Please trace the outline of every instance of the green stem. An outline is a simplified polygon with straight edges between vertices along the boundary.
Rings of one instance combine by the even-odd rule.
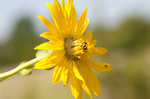
[[[1,81],[10,77],[14,75],[24,69],[31,67],[31,65],[35,64],[37,62],[43,58],[44,58],[44,56],[42,57],[38,57],[27,62],[23,63],[22,63],[15,68],[7,72],[1,73],[0,74],[0,81]]]

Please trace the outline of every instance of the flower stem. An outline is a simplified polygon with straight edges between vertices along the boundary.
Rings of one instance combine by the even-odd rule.
[[[16,74],[22,70],[30,67],[37,62],[43,58],[45,57],[43,55],[42,57],[38,57],[27,62],[19,64],[17,67],[7,72],[1,73],[0,74],[0,81],[4,80]]]

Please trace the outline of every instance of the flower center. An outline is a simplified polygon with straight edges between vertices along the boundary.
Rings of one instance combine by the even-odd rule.
[[[67,38],[66,40],[65,38],[65,43],[64,48],[65,46],[66,55],[69,59],[78,60],[80,60],[81,56],[85,54],[87,52],[88,48],[88,43],[81,39],[75,40],[74,40],[71,38]]]

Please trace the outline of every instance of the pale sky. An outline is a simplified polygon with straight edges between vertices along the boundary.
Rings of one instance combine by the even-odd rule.
[[[89,17],[91,21],[90,26],[92,27],[94,24],[99,23],[103,23],[107,25],[111,25],[116,24],[123,18],[129,14],[133,14],[136,13],[149,19],[150,15],[150,0],[74,0],[75,2],[75,6],[77,10],[78,14],[81,14],[81,10],[82,12],[86,6],[87,8],[87,5],[89,10],[88,14],[88,18]],[[0,43],[8,37],[10,32],[15,24],[14,22],[22,16],[27,15],[29,14],[31,18],[35,19],[34,20],[34,24],[35,24],[37,28],[36,29],[37,31],[41,31],[40,29],[44,27],[42,23],[35,17],[39,14],[47,17],[50,16],[49,13],[48,8],[44,5],[48,2],[52,2],[52,0],[1,0],[0,5]]]

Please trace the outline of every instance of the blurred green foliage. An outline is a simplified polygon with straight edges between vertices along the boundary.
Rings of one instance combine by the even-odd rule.
[[[11,34],[11,38],[7,42],[2,45],[0,45],[0,64],[13,64],[33,58],[35,53],[34,49],[33,49],[40,41],[39,37],[37,36],[35,32],[34,27],[32,20],[28,17],[22,17],[21,19],[16,22],[16,25],[13,30]]]
[[[102,44],[107,47],[113,49],[121,49],[131,51],[137,50],[142,48],[143,49],[146,47],[144,46],[148,46],[150,41],[150,21],[144,19],[139,17],[130,17],[122,21],[122,23],[116,27],[117,28],[111,30],[105,27],[100,27],[102,26],[97,25],[94,32],[95,33],[95,37],[98,41],[99,39],[99,45]]]

